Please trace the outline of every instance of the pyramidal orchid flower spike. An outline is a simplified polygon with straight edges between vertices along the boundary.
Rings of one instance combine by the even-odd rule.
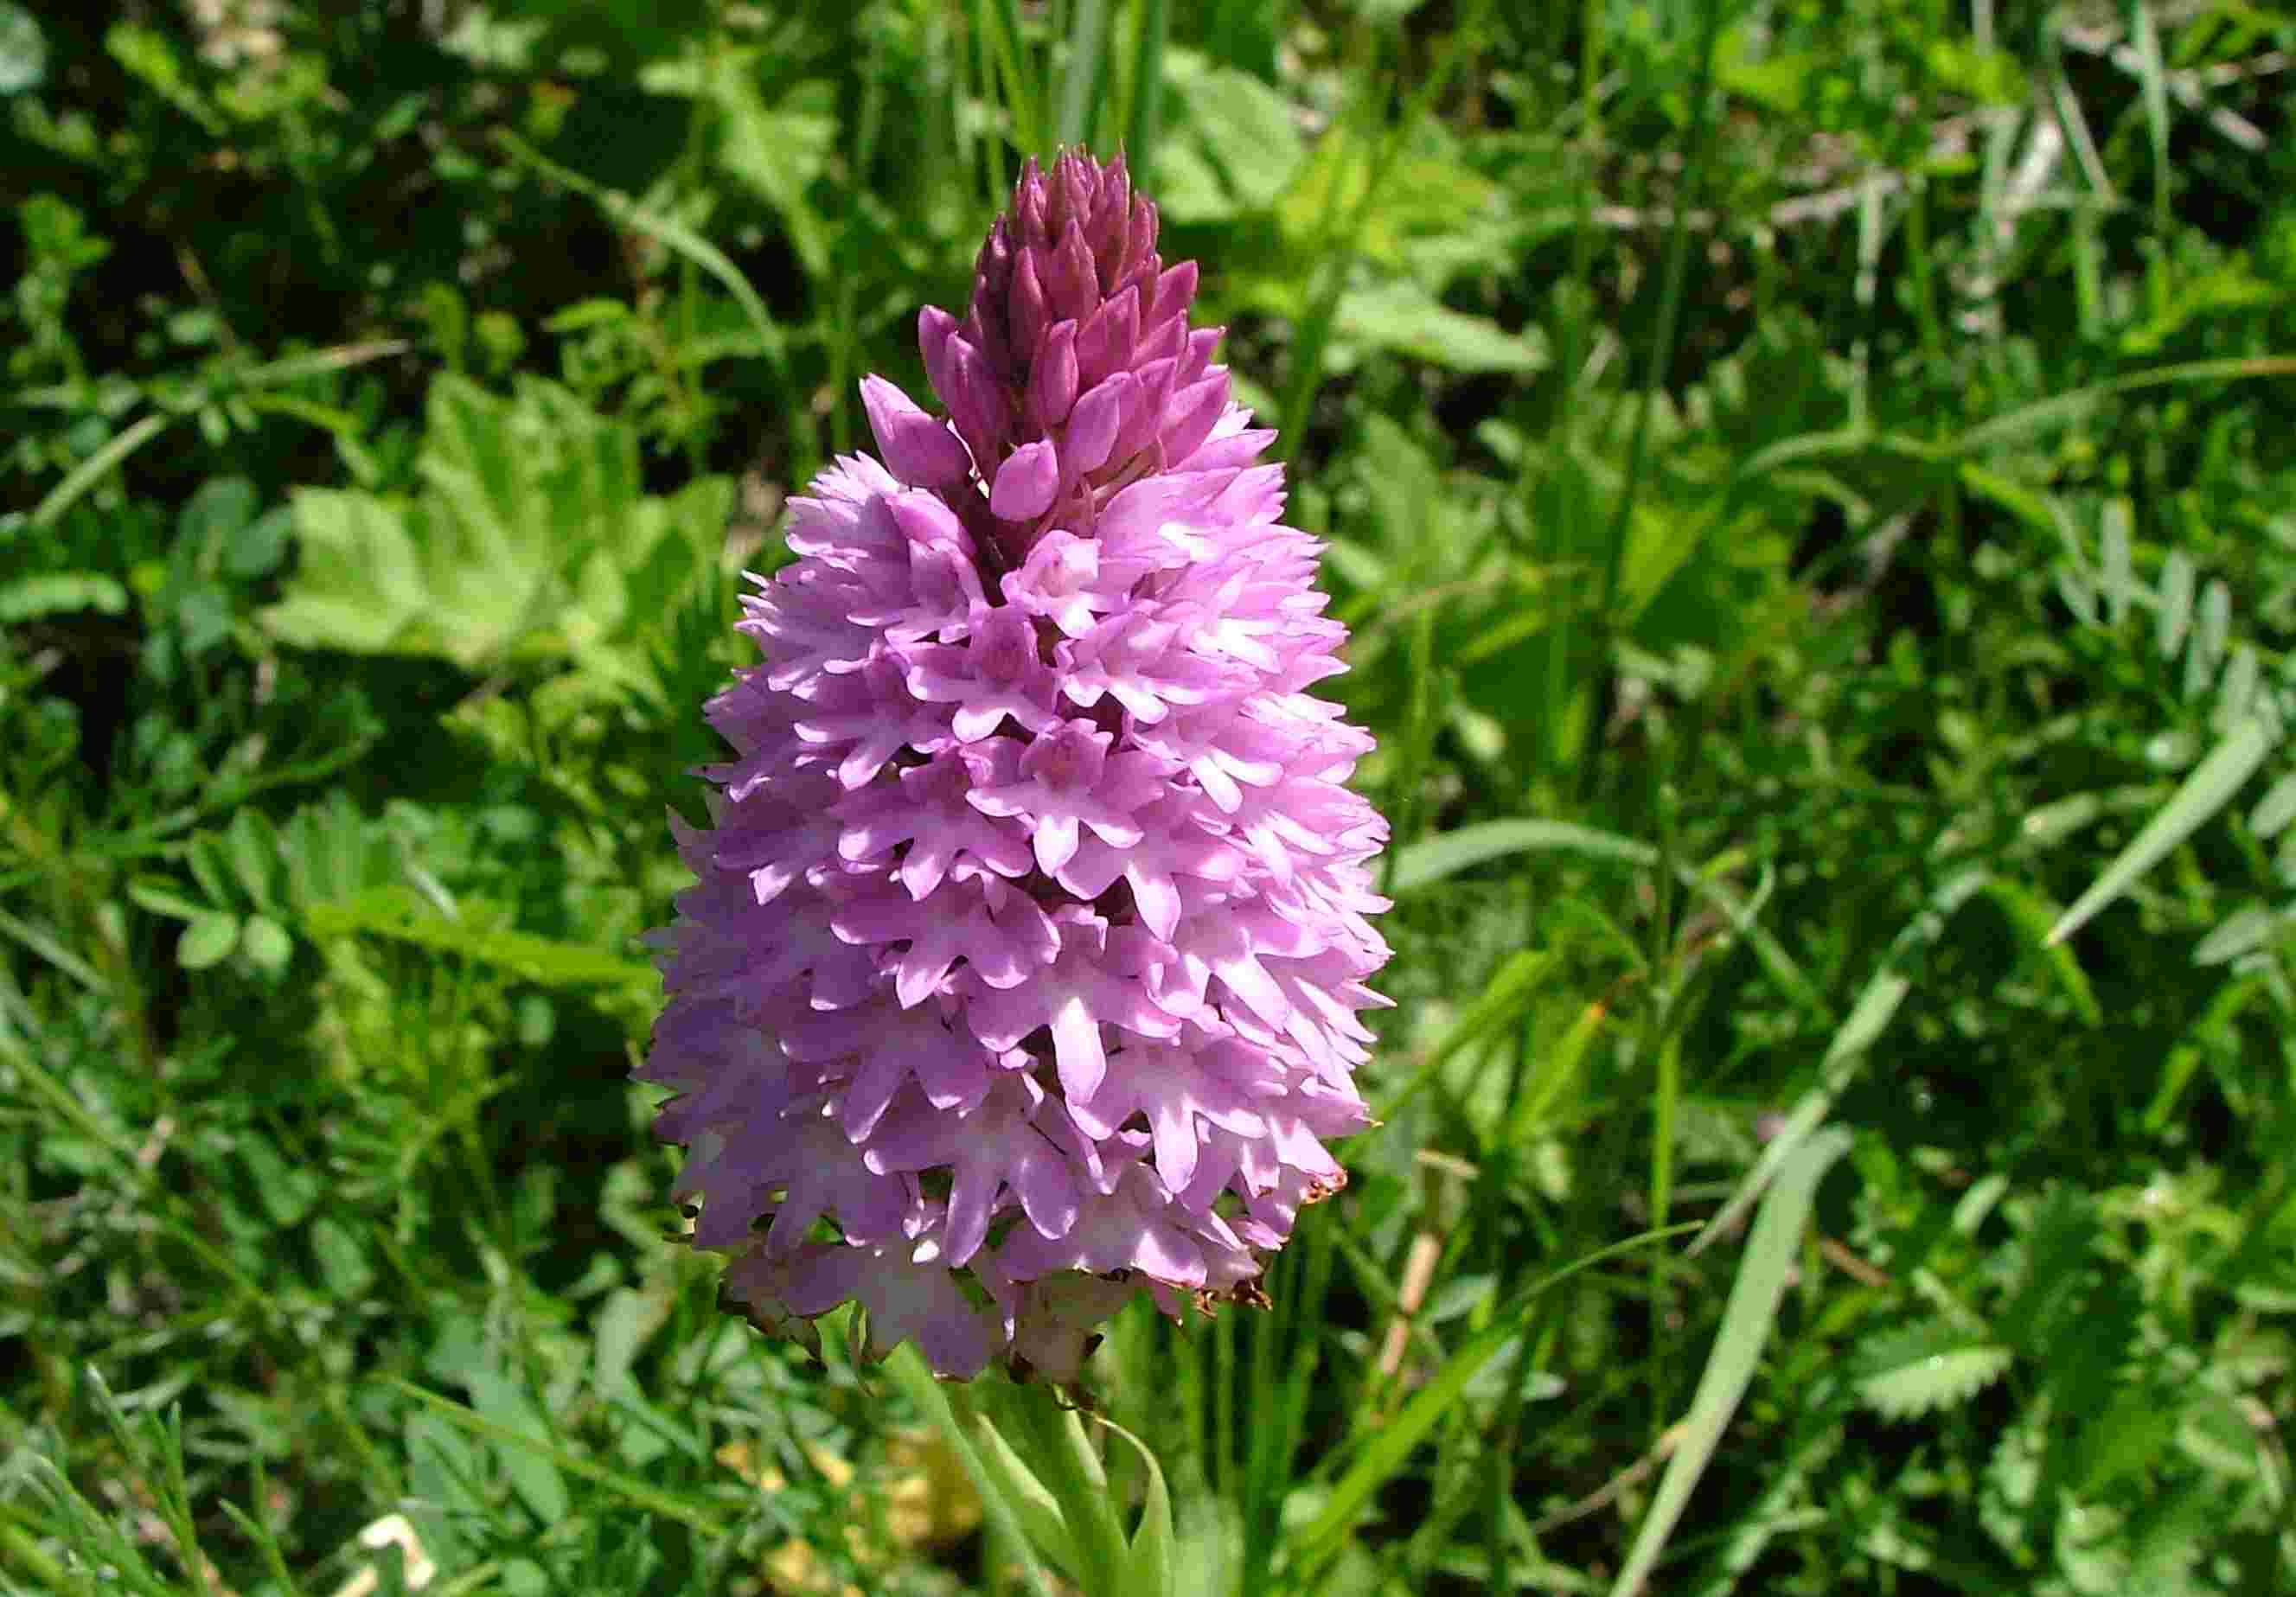
[[[725,1290],[758,1325],[818,1345],[812,1321],[849,1299],[863,1306],[865,1357],[912,1339],[935,1372],[966,1379],[999,1362],[1022,1376],[1073,1380],[1103,1323],[1143,1287],[1165,1308],[1265,1300],[1258,1283],[1300,1211],[1345,1179],[1323,1142],[1369,1124],[1351,1077],[1371,1038],[1357,1014],[1384,1002],[1364,983],[1387,961],[1369,870],[1386,825],[1344,782],[1373,741],[1308,690],[1336,671],[1345,633],[1312,586],[1319,544],[1282,523],[1283,475],[1212,356],[1219,330],[1190,327],[1196,267],[1160,258],[1156,207],[1132,192],[1124,165],[1071,153],[1025,172],[980,253],[967,314],[922,311],[920,348],[944,419],[874,375],[860,389],[880,456],[840,457],[792,505],[792,563],[743,600],[760,659],[707,707],[734,758],[706,770],[710,826],[677,834],[697,881],[658,940],[669,1001],[639,1077],[675,1090],[656,1130],[689,1149],[677,1195],[700,1203],[692,1242],[731,1254]]]

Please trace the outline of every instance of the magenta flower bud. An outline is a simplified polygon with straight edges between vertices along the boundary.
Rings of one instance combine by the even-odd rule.
[[[1108,459],[1127,409],[1136,402],[1134,381],[1128,373],[1117,373],[1080,397],[1070,410],[1061,451],[1064,467],[1074,472],[1090,472],[1101,467]]]
[[[861,381],[861,396],[871,430],[887,466],[901,481],[923,489],[946,487],[964,479],[971,470],[971,459],[963,444],[943,422],[931,418],[890,381],[872,374]]]
[[[1025,174],[980,252],[966,314],[921,313],[918,346],[944,421],[873,375],[861,393],[882,459],[841,457],[791,504],[790,563],[743,601],[760,660],[707,706],[733,757],[710,768],[710,826],[675,831],[696,880],[660,942],[668,1002],[639,1076],[673,1089],[656,1131],[691,1148],[676,1192],[701,1203],[693,1244],[732,1255],[725,1288],[759,1327],[817,1346],[813,1319],[857,1300],[865,1357],[910,1339],[941,1374],[965,1378],[990,1364],[1071,1380],[1105,1320],[1144,1287],[1164,1308],[1265,1300],[1258,1283],[1300,1210],[1345,1181],[1324,1142],[1369,1123],[1351,1076],[1373,1041],[1358,1013],[1383,1003],[1365,983],[1386,961],[1370,869],[1386,827],[1344,781],[1372,741],[1308,690],[1337,669],[1345,629],[1321,614],[1315,540],[1283,524],[1282,468],[1257,463],[1274,436],[1234,404],[1214,330],[1189,331],[1195,268],[1160,260],[1156,213],[1122,168],[1073,154]]]
[[[1137,289],[1129,286],[1103,303],[1082,327],[1077,340],[1080,382],[1095,386],[1106,377],[1130,365],[1136,334],[1139,296]]]
[[[1049,431],[1065,421],[1078,395],[1078,369],[1075,351],[1075,322],[1063,321],[1055,324],[1042,342],[1040,352],[1031,366],[1027,414],[1034,430]]]
[[[990,501],[991,512],[1003,520],[1023,521],[1034,520],[1051,505],[1059,486],[1059,462],[1053,444],[1041,440],[1019,446],[996,470]]]

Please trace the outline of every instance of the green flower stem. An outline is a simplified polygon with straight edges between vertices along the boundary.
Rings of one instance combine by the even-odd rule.
[[[985,1376],[972,1382],[939,1385],[961,1449],[985,1493],[1008,1511],[1036,1551],[1089,1597],[1112,1597],[1139,1589],[1129,1575],[1134,1556],[1103,1466],[1078,1414],[1050,1386]]]

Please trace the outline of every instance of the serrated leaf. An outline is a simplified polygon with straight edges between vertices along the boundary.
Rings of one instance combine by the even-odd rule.
[[[643,493],[636,430],[626,422],[598,415],[561,386],[529,379],[504,397],[448,372],[432,381],[417,469],[425,491],[411,503],[360,492],[304,490],[292,502],[302,558],[280,602],[261,613],[262,624],[285,642],[305,647],[443,657],[472,671],[500,671],[527,660],[578,656],[611,674],[643,663],[620,625],[635,610],[660,604],[691,569],[692,519],[701,506],[731,503],[724,479],[701,479],[672,501]]]
[[[2177,790],[2051,930],[2046,941],[2054,944],[2071,935],[2224,807],[2255,772],[2271,746],[2272,737],[2260,719],[2251,717],[2237,725],[2187,777]]]
[[[1924,1328],[1915,1343],[1859,1361],[1867,1367],[1856,1384],[1860,1397],[1885,1419],[1900,1421],[1964,1403],[2001,1376],[2015,1359],[2012,1350],[1997,1344],[1972,1340],[1966,1332],[1948,1325]]]

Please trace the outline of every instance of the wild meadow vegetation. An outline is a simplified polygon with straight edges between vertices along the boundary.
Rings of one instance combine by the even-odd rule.
[[[943,1593],[1046,1589],[935,1429],[931,1381],[766,1340],[719,1306],[629,1071],[660,997],[641,938],[684,883],[664,811],[698,814],[702,703],[742,661],[738,574],[781,563],[784,503],[832,453],[868,446],[855,382],[875,369],[922,393],[916,307],[963,305],[974,248],[1026,154],[1122,145],[1203,288],[1242,396],[1273,422],[1351,652],[1333,691],[1382,744],[1356,778],[1394,823],[1382,1040],[1362,1083],[1380,1118],[1267,1282],[1273,1306],[1171,1326],[1137,1302],[1088,1369],[1091,1400],[1162,1461],[1185,1593],[2252,1593],[2296,1591],[2296,8],[2259,4],[1425,0],[358,0],[0,4],[0,188],[10,202],[0,411],[0,1588],[20,1593]],[[1141,1501],[1138,1454],[1111,1441],[1111,1491]]]

